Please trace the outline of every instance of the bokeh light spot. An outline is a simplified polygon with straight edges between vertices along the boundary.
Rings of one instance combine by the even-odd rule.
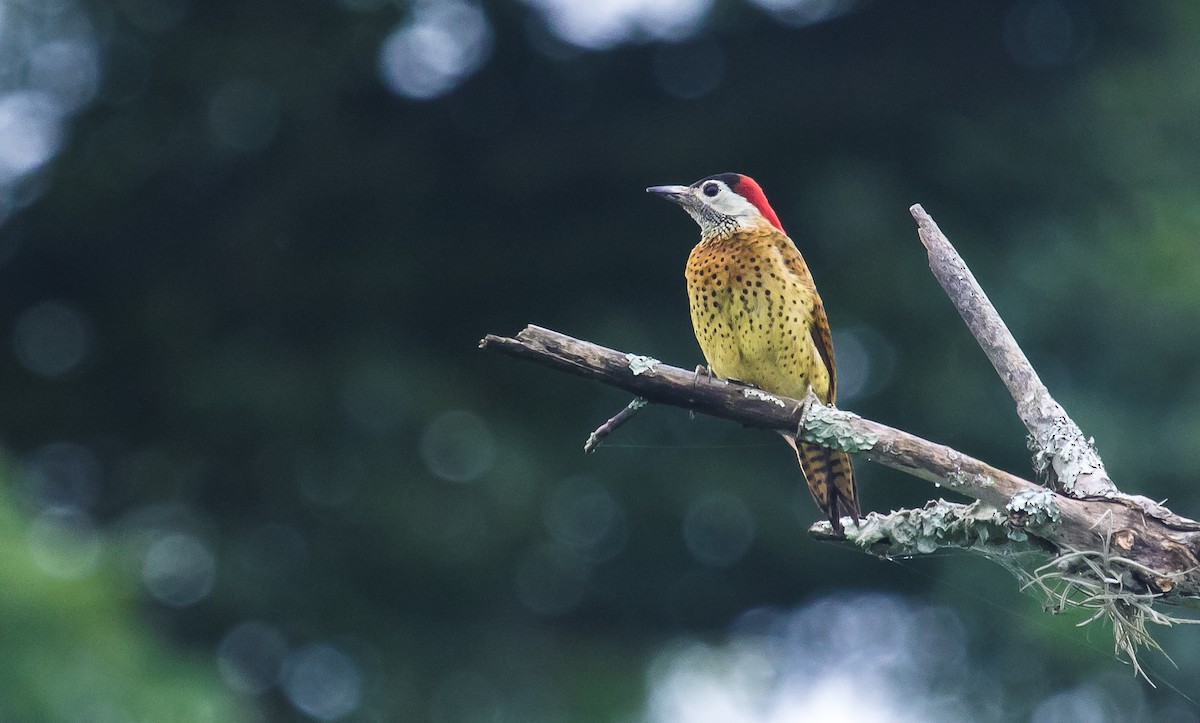
[[[59,441],[46,444],[38,448],[29,456],[19,478],[21,487],[31,502],[39,507],[66,510],[78,510],[90,507],[99,496],[100,474],[100,464],[89,449],[76,443]]]
[[[227,686],[242,693],[259,694],[266,692],[277,682],[287,650],[286,639],[278,629],[266,623],[255,621],[249,621],[240,624],[228,632],[221,641],[217,649],[219,671]]]
[[[92,10],[77,0],[43,0],[0,3],[0,224],[6,220],[13,209],[27,206],[43,194],[50,184],[47,175],[38,173],[63,149],[69,117],[91,102],[97,94],[103,66],[98,48]]]
[[[449,0],[445,2],[418,4],[409,20],[396,28],[384,41],[379,51],[378,66],[385,85],[396,94],[419,100],[433,99],[450,92],[481,67],[491,54],[493,33],[490,23],[480,7],[470,3]]]
[[[578,554],[592,563],[612,558],[622,550],[627,535],[624,513],[605,488],[590,478],[576,477],[565,481],[549,499],[544,510],[544,518],[547,527],[556,541],[573,549]]]
[[[1068,689],[1057,692],[1036,705],[1029,719],[1031,723],[1055,723],[1059,721],[1086,721],[1090,723],[1122,723],[1126,721],[1141,721],[1162,720],[1165,716],[1151,714],[1147,707],[1142,683],[1131,677],[1106,673]],[[1176,720],[1186,720],[1185,716]]]
[[[778,21],[796,27],[801,27],[828,20],[849,12],[858,4],[858,0],[751,0],[751,2],[767,11]]]
[[[44,165],[57,153],[62,143],[61,107],[49,93],[36,90],[22,90],[0,94],[0,183],[9,184]]]
[[[25,368],[39,375],[55,378],[64,376],[75,370],[84,362],[91,347],[91,327],[85,316],[74,307],[60,301],[45,301],[25,310],[17,319],[13,334],[13,347],[18,359]]]
[[[838,329],[833,332],[833,342],[837,360],[839,401],[845,402],[872,397],[886,388],[893,376],[895,365],[895,352],[890,342],[869,325],[857,325]]]
[[[207,546],[194,536],[182,532],[162,536],[152,543],[145,556],[143,567],[143,581],[152,596],[161,602],[172,607],[185,607],[195,604],[208,596],[214,584],[216,571],[216,558]]]
[[[354,712],[361,704],[363,681],[359,666],[349,657],[338,649],[326,644],[313,644],[296,651],[287,657],[284,664],[283,683],[284,690],[290,702],[305,714],[324,721],[336,720]]]
[[[703,494],[690,504],[685,514],[683,525],[683,537],[689,551],[698,562],[713,567],[728,567],[740,560],[754,539],[754,521],[744,503],[736,496],[723,492]]]
[[[100,68],[95,48],[78,40],[55,40],[35,48],[30,58],[29,71],[29,81],[33,87],[45,92],[55,99],[60,110],[76,111],[88,104],[95,96],[100,84]]]
[[[30,555],[37,567],[48,574],[58,578],[71,579],[83,577],[96,569],[103,547],[103,537],[87,515],[79,510],[45,510],[32,521],[28,534],[28,542]]]
[[[648,669],[650,688],[645,721],[683,723],[786,721],[821,721],[831,723],[891,723],[897,721],[927,721],[934,723],[975,720],[958,691],[986,690],[986,673],[966,667],[966,643],[962,625],[951,611],[938,608],[936,622],[945,627],[930,639],[928,608],[885,594],[824,598],[788,614],[759,608],[746,614],[754,619],[733,624],[737,632],[725,646],[716,647],[692,641],[679,641],[655,657]]]
[[[564,40],[576,46],[593,49],[608,49],[627,42],[662,40],[678,41],[691,37],[700,27],[712,4],[711,0],[525,0],[540,10],[552,32]]]
[[[484,421],[473,412],[457,410],[447,412],[436,418],[426,427],[421,440],[421,455],[430,472],[442,479],[454,482],[466,482],[480,478],[491,466],[495,456],[495,442],[490,430]]]

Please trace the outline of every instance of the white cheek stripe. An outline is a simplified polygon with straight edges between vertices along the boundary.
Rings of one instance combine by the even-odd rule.
[[[753,218],[762,216],[759,210],[752,204],[744,198],[724,188],[723,192],[707,202],[714,209],[725,215],[737,218]]]

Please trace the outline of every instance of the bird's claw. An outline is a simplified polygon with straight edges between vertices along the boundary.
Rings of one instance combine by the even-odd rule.
[[[802,438],[805,426],[805,421],[813,404],[819,402],[814,390],[810,384],[807,394],[800,399],[799,412],[799,417],[800,421],[797,431],[797,436]]]
[[[710,365],[697,365],[694,371],[693,388],[698,386],[701,376],[705,377],[710,384],[716,377]]]
[[[697,365],[694,371],[693,386],[694,390],[698,386],[701,375],[705,375],[710,383],[714,376],[710,365]],[[689,408],[689,420],[695,420],[695,410]]]

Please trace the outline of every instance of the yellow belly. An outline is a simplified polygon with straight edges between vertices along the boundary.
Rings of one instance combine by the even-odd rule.
[[[687,273],[691,313],[694,331],[708,364],[717,375],[751,383],[767,391],[796,398],[803,397],[811,386],[821,400],[829,400],[829,375],[812,339],[813,307],[819,300],[809,278],[800,277],[788,268],[769,239],[739,239],[737,244],[702,244],[696,247],[689,258]]]

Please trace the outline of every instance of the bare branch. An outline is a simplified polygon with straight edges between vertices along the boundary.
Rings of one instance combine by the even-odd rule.
[[[513,338],[488,335],[480,346],[588,377],[625,390],[653,402],[691,409],[753,427],[795,433],[798,428],[804,440],[864,454],[868,459],[1002,507],[1017,493],[1039,491],[1041,487],[956,451],[893,428],[820,403],[813,397],[803,400],[785,398],[733,381],[707,377],[648,358],[616,351],[537,326],[528,326]]]
[[[1009,391],[1016,404],[1018,414],[1029,431],[1035,452],[1035,469],[1044,470],[1050,465],[1059,488],[1068,495],[1079,497],[1112,494],[1118,492],[1091,443],[1061,405],[1054,400],[1011,333],[965,263],[928,213],[918,203],[909,209],[918,224],[920,237],[928,253],[931,270],[954,304]]]
[[[1107,535],[1098,528],[1102,519],[1121,543],[1121,555],[1145,569],[1133,571],[1139,593],[1161,595],[1162,601],[1188,604],[1187,599],[1200,599],[1200,524],[1177,516],[1180,529],[1170,526],[1120,497],[1082,500],[1063,496],[950,448],[848,412],[820,404],[815,399],[797,400],[776,396],[736,382],[713,379],[645,357],[614,350],[531,325],[512,338],[488,335],[479,346],[605,383],[657,403],[686,408],[758,428],[799,433],[808,441],[862,454],[867,459],[907,473],[978,500],[995,509],[1013,530],[1039,539],[1038,545],[1061,552],[1100,549]]]
[[[1195,522],[1175,514],[1160,504],[1145,497],[1121,492],[1109,477],[1095,447],[1061,405],[1054,400],[968,267],[928,213],[918,203],[909,209],[918,224],[920,237],[928,252],[930,267],[1005,384],[1016,404],[1017,412],[1030,433],[1030,445],[1034,452],[1034,469],[1051,477],[1057,489],[1070,496],[1081,498],[1100,496],[1118,498],[1176,529],[1196,530]]]

